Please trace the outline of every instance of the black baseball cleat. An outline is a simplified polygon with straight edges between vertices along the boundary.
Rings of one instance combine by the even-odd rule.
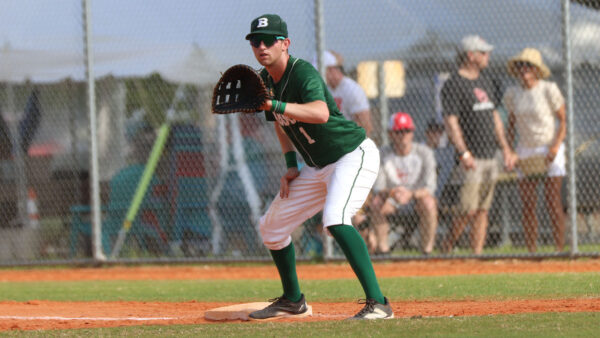
[[[377,301],[373,299],[359,300],[358,304],[364,304],[366,305],[354,316],[347,319],[351,320],[358,320],[385,319],[389,319],[394,318],[393,310],[387,298],[384,296],[385,304],[378,303]]]
[[[304,317],[301,315],[310,315],[308,312],[309,309],[306,303],[303,293],[300,300],[296,302],[292,302],[283,296],[268,300],[272,303],[264,309],[255,311],[249,314],[250,319],[261,320],[274,319],[278,317],[288,317],[293,316]]]

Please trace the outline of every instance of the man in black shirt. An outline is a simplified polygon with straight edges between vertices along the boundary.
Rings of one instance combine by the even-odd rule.
[[[445,122],[450,140],[455,148],[459,163],[453,174],[453,179],[463,181],[458,194],[460,213],[454,220],[451,229],[442,246],[442,252],[450,252],[454,244],[468,224],[472,222],[471,233],[471,246],[475,254],[481,254],[484,245],[488,223],[488,212],[492,202],[494,189],[498,173],[498,166],[494,157],[499,145],[502,150],[505,169],[512,170],[518,158],[508,145],[505,137],[503,124],[496,109],[495,89],[490,80],[480,72],[488,66],[490,53],[493,47],[476,34],[464,37],[457,58],[458,68],[444,84],[441,94]]]

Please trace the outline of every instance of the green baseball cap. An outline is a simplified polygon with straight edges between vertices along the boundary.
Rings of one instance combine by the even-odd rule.
[[[247,35],[245,39],[249,40],[252,35],[260,34],[264,34],[288,37],[287,25],[286,22],[281,19],[281,17],[275,14],[265,14],[258,17],[252,21],[251,26],[251,32]]]

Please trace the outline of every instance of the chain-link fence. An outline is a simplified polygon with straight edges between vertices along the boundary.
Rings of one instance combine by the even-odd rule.
[[[273,126],[260,114],[215,116],[210,113],[211,90],[222,72],[233,64],[245,63],[260,68],[245,37],[254,18],[265,13],[278,13],[287,23],[291,41],[290,54],[311,61],[326,77],[341,109],[367,129],[382,151],[382,179],[355,220],[375,257],[410,258],[430,256],[483,256],[597,255],[600,251],[600,205],[597,107],[600,94],[600,14],[598,1],[525,0],[405,1],[222,1],[217,4],[194,1],[69,1],[55,2],[5,1],[0,12],[3,38],[0,54],[0,265],[99,260],[105,257],[119,261],[236,260],[269,260],[258,231],[258,220],[278,191],[285,164]],[[293,237],[300,258],[340,258],[342,253],[322,230],[319,214],[299,226]],[[363,88],[368,106],[343,101],[329,72],[337,70]],[[408,112],[415,126],[412,134],[389,122],[395,112]],[[94,81],[94,95],[89,95],[88,73]],[[476,34],[485,40],[462,40]],[[423,159],[433,157],[433,170]],[[329,60],[324,50],[335,52]],[[95,97],[94,110],[87,103]],[[403,195],[399,186],[412,191]]]

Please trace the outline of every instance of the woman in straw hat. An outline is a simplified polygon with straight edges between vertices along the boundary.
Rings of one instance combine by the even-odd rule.
[[[519,157],[519,187],[521,199],[523,204],[522,221],[524,227],[526,244],[529,252],[536,252],[538,222],[536,214],[537,186],[540,181],[544,183],[546,205],[553,227],[554,239],[557,251],[562,251],[565,239],[565,217],[561,197],[562,178],[566,175],[565,162],[565,152],[563,143],[566,133],[566,119],[564,99],[556,83],[546,80],[550,75],[550,71],[544,63],[540,52],[533,48],[526,48],[508,61],[508,73],[519,80],[519,85],[508,88],[504,96],[504,103],[509,113],[508,134],[510,145],[514,142],[515,132],[518,136],[517,153]]]

